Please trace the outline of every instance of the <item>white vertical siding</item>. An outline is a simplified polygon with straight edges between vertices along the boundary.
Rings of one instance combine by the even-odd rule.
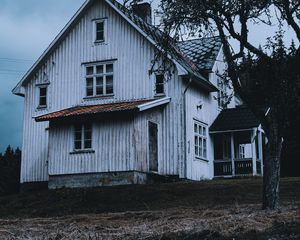
[[[154,97],[154,75],[148,75],[154,55],[154,47],[119,15],[102,1],[95,1],[55,50],[51,54],[33,79],[26,87],[24,121],[23,148],[21,182],[48,181],[48,173],[52,175],[97,172],[134,170],[143,171],[148,171],[148,120],[159,123],[159,173],[167,175],[178,175],[180,171],[179,163],[184,161],[184,149],[182,108],[184,85],[176,70],[174,75],[166,85],[168,94],[171,98],[171,102],[163,108],[155,110],[151,110],[136,116],[132,119],[120,121],[116,120],[94,122],[93,140],[95,153],[79,154],[71,154],[73,146],[73,137],[72,126],[51,126],[49,136],[49,154],[48,150],[48,132],[44,129],[48,127],[48,123],[36,123],[32,117],[81,104],[96,104],[124,100],[150,98]],[[212,151],[211,140],[208,147],[210,163],[194,163],[192,154],[193,152],[193,118],[196,117],[210,125],[218,113],[217,101],[213,100],[213,94],[207,94],[195,89],[190,89],[187,93],[187,139],[190,143],[190,151],[187,155],[188,163],[188,177],[192,179],[211,178],[213,174],[212,165]],[[114,97],[84,100],[85,92],[84,67],[81,63],[106,60],[115,59],[114,68]],[[107,17],[107,41],[102,44],[93,44],[93,19]],[[41,83],[49,80],[48,93],[48,109],[41,111],[36,109],[38,104],[36,83]],[[204,108],[200,111],[195,110],[200,98],[205,101]],[[215,64],[214,71],[225,66]],[[215,82],[215,74],[211,74],[210,78]],[[49,158],[49,170],[46,164]]]
[[[23,144],[22,173],[22,182],[41,181],[47,181],[48,177],[48,172],[46,164],[47,159],[48,139],[48,134],[45,130],[49,123],[35,123],[32,118],[35,116],[59,110],[80,104],[95,104],[130,99],[152,98],[153,94],[153,76],[149,76],[148,71],[151,66],[151,61],[153,58],[153,46],[112,9],[102,1],[95,1],[94,5],[90,7],[58,46],[51,54],[37,73],[30,83],[26,85]],[[85,83],[82,63],[110,59],[117,59],[114,66],[114,97],[102,99],[85,101],[83,99],[85,95]],[[106,43],[95,45],[93,41],[93,19],[107,17],[107,30],[108,38]],[[46,78],[50,83],[48,87],[48,108],[42,111],[36,110],[38,103],[37,95],[38,90],[35,84],[45,81]]]
[[[207,142],[207,158],[208,162],[196,159],[194,152],[194,123],[195,119],[203,123],[207,124],[208,129],[216,118],[221,111],[221,110],[218,106],[217,96],[217,92],[209,93],[202,90],[198,88],[191,87],[187,92],[186,97],[186,108],[187,112],[186,117],[186,121],[187,137],[186,135],[187,151],[186,155],[187,161],[187,178],[195,180],[212,179],[214,175],[213,168],[214,168],[213,164],[214,158],[213,140],[212,136],[208,135]],[[223,55],[221,51],[209,77],[210,82],[217,86],[217,73],[222,74],[226,67],[223,61]],[[202,109],[198,108],[197,107],[201,101],[202,105]],[[232,103],[228,106],[231,107]]]
[[[73,125],[72,123],[56,125],[51,125],[49,137],[49,174],[51,175],[70,174],[104,172],[133,170],[132,153],[132,140],[133,128],[132,119],[115,120],[111,119],[110,120],[96,121],[93,122],[92,140],[92,147],[95,152],[87,153],[74,153],[74,136]]]

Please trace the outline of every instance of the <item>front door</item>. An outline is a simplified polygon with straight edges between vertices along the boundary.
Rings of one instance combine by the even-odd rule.
[[[149,170],[154,172],[158,172],[158,128],[157,124],[150,122],[149,123]]]

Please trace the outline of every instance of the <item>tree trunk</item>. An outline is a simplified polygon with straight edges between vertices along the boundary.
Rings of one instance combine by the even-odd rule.
[[[271,125],[274,125],[270,127],[266,152],[266,158],[264,162],[264,167],[263,190],[263,209],[269,209],[273,210],[279,208],[279,193],[280,171],[280,161],[282,145],[282,140],[279,136],[278,131],[277,124]]]

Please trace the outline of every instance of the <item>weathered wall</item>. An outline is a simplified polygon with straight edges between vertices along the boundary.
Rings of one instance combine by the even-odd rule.
[[[193,86],[188,89],[186,96],[186,120],[187,138],[186,142],[187,156],[186,155],[187,163],[187,178],[195,180],[208,179],[212,179],[214,175],[213,170],[214,151],[213,150],[213,137],[210,135],[208,135],[207,140],[207,161],[200,160],[195,158],[194,147],[194,121],[197,120],[207,125],[207,128],[209,128],[216,118],[222,109],[218,107],[217,92],[209,93],[202,90]],[[213,84],[217,86],[217,73],[222,74],[226,66],[223,60],[223,56],[221,51],[217,60],[212,70],[212,73],[209,74],[209,79]],[[233,100],[229,105],[229,107],[233,107]],[[203,108],[196,108],[201,103]]]
[[[21,182],[42,181],[48,181],[47,166],[48,144],[48,132],[44,129],[48,127],[48,123],[36,123],[32,117],[59,110],[80,104],[92,104],[116,101],[127,99],[151,98],[154,94],[154,75],[149,76],[148,72],[151,66],[151,61],[153,58],[153,46],[112,9],[102,1],[99,0],[87,11],[81,19],[67,35],[54,52],[51,54],[32,80],[26,87],[24,119],[23,149]],[[85,93],[84,67],[81,63],[111,59],[116,59],[114,67],[114,97],[110,98],[103,98],[88,100],[83,100]],[[103,44],[99,44],[95,45],[93,41],[93,19],[107,17],[107,42]],[[47,109],[41,110],[37,110],[38,102],[38,88],[35,84],[49,82],[48,91],[48,105]]]

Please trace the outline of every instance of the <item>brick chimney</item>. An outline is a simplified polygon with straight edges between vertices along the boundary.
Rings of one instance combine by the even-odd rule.
[[[143,19],[146,23],[151,24],[152,24],[152,11],[151,4],[147,2],[143,3],[141,3],[133,5],[132,8],[133,12],[138,16]]]

